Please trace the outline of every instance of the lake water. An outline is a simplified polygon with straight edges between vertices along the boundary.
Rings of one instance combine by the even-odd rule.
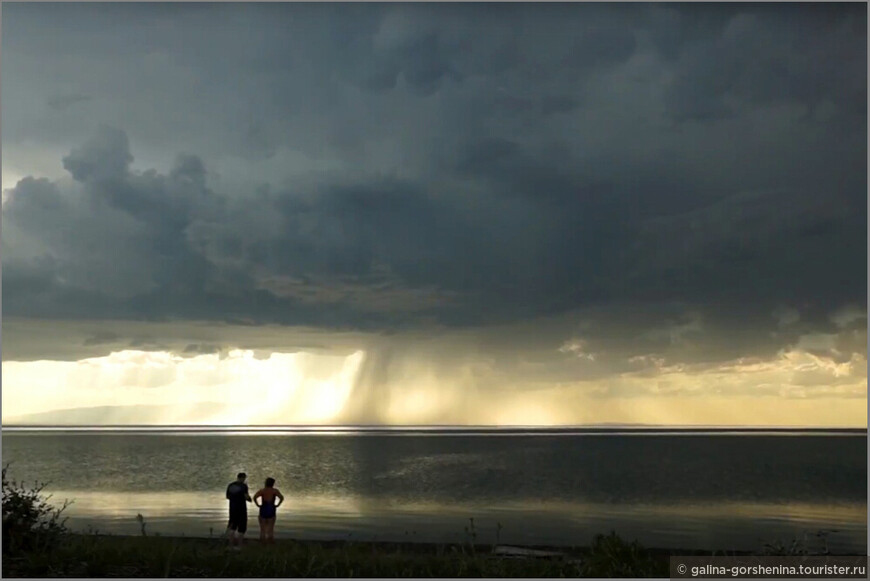
[[[802,540],[815,549],[824,541],[837,553],[867,554],[867,432],[849,435],[668,434],[543,432],[510,434],[442,432],[304,433],[114,433],[102,432],[22,433],[3,429],[2,456],[16,479],[48,481],[54,500],[74,499],[66,514],[73,529],[138,535],[137,513],[144,515],[148,533],[206,536],[223,533],[226,521],[225,488],[238,471],[247,471],[252,492],[270,475],[288,499],[277,515],[277,536],[294,538],[461,542],[474,533],[478,542],[568,546],[588,544],[594,535],[611,531],[653,547],[756,550],[766,542]],[[250,509],[249,536],[258,535],[254,509]],[[823,539],[816,532],[829,531]]]

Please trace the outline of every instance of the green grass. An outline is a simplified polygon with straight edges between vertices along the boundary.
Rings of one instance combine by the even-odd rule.
[[[668,576],[668,557],[645,550],[635,543],[625,543],[617,535],[599,536],[589,548],[570,551],[565,558],[506,558],[490,555],[490,547],[466,545],[443,545],[339,542],[303,542],[280,540],[271,546],[260,546],[258,541],[248,541],[242,552],[228,551],[225,540],[142,536],[136,537],[68,534],[49,550],[3,555],[3,577],[451,577],[610,577],[614,576],[655,577]]]

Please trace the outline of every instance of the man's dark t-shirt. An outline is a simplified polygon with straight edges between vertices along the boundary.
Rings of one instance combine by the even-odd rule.
[[[248,486],[244,483],[236,481],[227,486],[226,496],[229,501],[229,514],[228,529],[244,534],[247,529],[247,510]]]
[[[226,492],[226,496],[229,501],[229,507],[231,512],[240,511],[246,512],[247,508],[247,499],[249,492],[247,484],[239,482],[234,482],[229,484]]]

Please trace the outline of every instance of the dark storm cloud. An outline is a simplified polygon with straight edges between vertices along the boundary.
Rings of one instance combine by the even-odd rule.
[[[69,94],[65,95],[57,95],[48,99],[47,104],[51,109],[60,110],[64,110],[77,104],[89,101],[92,97],[88,95],[74,94]]]
[[[63,159],[63,165],[76,181],[97,183],[108,182],[122,178],[127,174],[129,164],[134,160],[129,150],[129,144],[126,134],[118,129],[104,128],[83,145],[73,149],[70,154]]]
[[[110,332],[96,332],[93,336],[86,338],[82,343],[83,346],[91,346],[112,343],[118,340],[119,336],[117,334]]]
[[[842,7],[818,4],[803,10],[784,11],[773,6],[722,7],[730,14],[728,19],[720,19],[702,36],[698,35],[684,43],[676,78],[670,89],[670,112],[675,118],[683,120],[732,115],[740,100],[758,104],[798,102],[814,109],[827,99],[854,114],[866,110],[866,83],[862,81],[862,67],[866,70],[866,20],[856,17],[856,11]],[[684,8],[680,17],[686,24],[699,19]],[[729,98],[736,98],[738,102],[729,104]]]
[[[833,332],[832,312],[866,298],[866,7],[859,5],[664,5],[272,5],[105,6],[13,6],[4,10],[3,167],[30,168],[29,143],[62,150],[47,180],[36,169],[5,194],[2,236],[6,315],[37,318],[241,321],[376,330],[481,326],[578,312],[605,313],[610,323],[586,332],[583,347],[621,360],[679,344],[681,356],[701,363],[779,350],[809,332]],[[685,344],[646,332],[651,328],[682,329],[696,319],[707,334]],[[772,313],[785,305],[800,312],[800,327],[784,331]],[[547,344],[553,355],[575,329],[566,327]],[[192,354],[213,344],[189,341],[176,349]]]

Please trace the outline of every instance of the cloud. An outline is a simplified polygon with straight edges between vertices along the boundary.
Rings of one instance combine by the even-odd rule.
[[[784,306],[780,306],[775,310],[773,314],[778,320],[778,325],[781,327],[787,327],[796,323],[800,320],[800,314],[796,309]]]
[[[557,351],[547,365],[552,375],[540,374],[540,366],[516,361],[517,357],[536,354],[497,347],[506,330],[514,338],[518,329],[502,329],[500,335],[458,333],[344,337],[348,350],[287,352],[288,344],[300,339],[299,331],[284,329],[278,333],[264,332],[232,339],[242,343],[258,340],[284,341],[284,349],[274,342],[267,356],[257,357],[252,350],[231,349],[226,352],[204,354],[185,346],[185,352],[124,350],[106,356],[65,362],[5,363],[10,389],[4,389],[4,407],[19,416],[57,410],[56,420],[66,422],[89,412],[75,409],[123,403],[127,406],[178,404],[178,411],[147,421],[167,421],[167,416],[181,423],[259,424],[292,423],[468,424],[583,423],[596,420],[689,423],[788,423],[787,417],[808,421],[802,401],[815,400],[817,415],[811,425],[855,422],[856,402],[866,397],[866,355],[858,354],[841,364],[799,349],[785,350],[775,357],[742,358],[721,363],[672,363],[657,356],[633,356],[620,370],[609,353],[605,359],[577,357],[579,342]],[[729,413],[711,414],[708,408],[728,411],[735,402],[753,402],[751,406],[725,422]],[[37,386],[51,397],[38,401],[27,397],[25,386]],[[769,413],[770,400],[779,401],[781,418],[773,422]],[[638,406],[647,406],[658,401],[645,414],[635,415]],[[588,373],[596,365],[608,368],[605,374]],[[320,335],[322,340],[342,341],[341,336]],[[233,407],[214,409],[214,400]],[[141,418],[154,418],[149,411]]]
[[[97,331],[94,335],[85,339],[81,344],[85,346],[91,346],[112,343],[118,340],[119,336],[112,332],[107,332]]]
[[[81,146],[75,148],[63,160],[63,166],[77,182],[102,182],[124,177],[133,158],[129,150],[129,143],[125,133],[117,129],[104,127],[93,137]]]
[[[863,327],[866,327],[867,314],[866,307],[854,305],[848,305],[831,315],[831,319],[838,328],[843,329],[859,326],[862,320],[864,321]]]
[[[815,334],[837,336],[816,355],[843,365],[866,345],[866,316],[845,310],[866,300],[866,14],[864,6],[367,5],[67,6],[50,13],[38,5],[14,5],[3,14],[12,25],[4,36],[3,175],[26,176],[3,194],[4,315],[31,322],[4,329],[4,357],[74,357],[130,349],[157,349],[184,354],[223,353],[237,342],[277,350],[273,326],[403,336],[408,333],[474,332],[464,347],[484,341],[497,368],[548,378],[598,378],[680,365],[709,369],[745,358],[775,359]],[[241,339],[178,333],[130,336],[112,321],[173,325],[231,324]],[[51,323],[71,330],[74,346],[50,340],[55,355],[35,345],[28,329]],[[373,375],[389,364],[369,362]]]
[[[825,5],[787,13],[759,5],[742,10],[729,10],[704,37],[697,36],[690,42],[692,50],[683,50],[678,71],[669,89],[669,111],[677,120],[687,121],[730,117],[746,104],[800,103],[810,110],[816,109],[826,100],[853,111],[863,109],[867,90],[859,80],[866,71],[866,53],[862,56],[857,49],[866,40],[866,23],[859,15],[864,9],[833,10]],[[683,10],[680,19],[687,25],[696,19]],[[838,66],[824,66],[823,61],[836,62]],[[715,13],[715,9],[696,13]]]
[[[52,109],[59,111],[63,111],[79,103],[90,101],[92,97],[88,95],[76,94],[63,94],[50,97],[47,101],[47,105]]]

